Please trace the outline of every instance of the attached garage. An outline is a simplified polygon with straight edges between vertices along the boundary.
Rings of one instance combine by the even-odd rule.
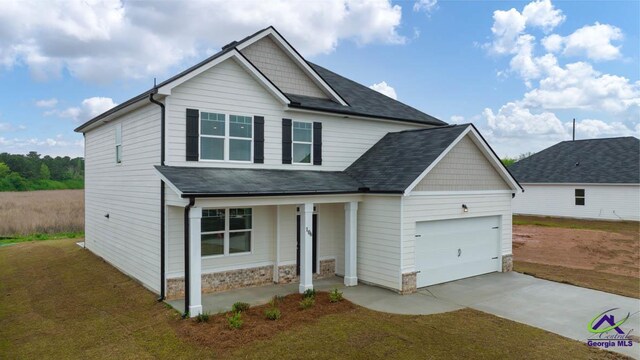
[[[500,227],[500,216],[486,216],[469,218],[416,222],[415,247],[417,282],[417,287],[422,287],[501,270],[500,249],[501,232]]]

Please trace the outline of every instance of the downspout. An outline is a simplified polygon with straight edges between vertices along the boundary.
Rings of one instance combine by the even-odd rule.
[[[189,297],[190,289],[190,280],[189,282],[190,274],[190,224],[189,213],[191,208],[195,202],[195,197],[190,197],[188,205],[187,205],[184,210],[184,263],[185,267],[184,271],[185,275],[184,277],[185,287],[185,300],[183,318],[187,318],[189,316],[190,296]]]
[[[160,302],[165,299],[165,276],[166,278],[165,269],[166,265],[165,264],[165,184],[163,180],[160,180],[160,259],[160,295],[157,301]],[[161,158],[160,165],[165,166],[165,105],[162,103],[154,99],[153,95],[158,92],[156,87],[149,95],[150,102],[160,106],[161,112]]]

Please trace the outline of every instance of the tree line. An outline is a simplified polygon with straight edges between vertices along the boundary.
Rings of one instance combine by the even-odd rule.
[[[0,191],[19,191],[42,190],[73,189],[79,189],[83,188],[84,182],[84,159],[80,157],[72,158],[68,156],[62,157],[52,157],[47,155],[43,157],[34,150],[25,155],[19,154],[0,153]]]

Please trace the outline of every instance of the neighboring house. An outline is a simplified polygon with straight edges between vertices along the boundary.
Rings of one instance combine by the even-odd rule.
[[[191,317],[201,313],[201,293],[273,283],[299,282],[300,292],[313,287],[313,279],[338,274],[349,287],[361,281],[408,294],[418,287],[511,268],[511,198],[521,189],[473,125],[450,126],[435,118],[307,61],[271,26],[240,41],[227,44],[221,52],[76,128],[85,135],[86,247],[163,297],[184,297]]]
[[[513,201],[513,213],[524,214],[614,220],[640,220],[640,140],[634,137],[621,137],[616,138],[564,141],[511,165],[509,169],[526,190]]]

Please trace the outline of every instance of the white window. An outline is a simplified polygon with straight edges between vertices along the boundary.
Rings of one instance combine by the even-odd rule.
[[[201,224],[201,250],[202,256],[208,256],[238,254],[251,252],[252,214],[252,208],[234,208],[230,209],[203,209]]]
[[[123,163],[122,162],[122,128],[121,124],[116,124],[115,127],[115,159],[117,164]]]
[[[235,161],[251,162],[253,151],[253,134],[252,117],[247,116],[233,115],[226,116],[225,114],[217,113],[200,112],[200,160],[212,160]]]
[[[308,122],[300,122],[294,121],[292,128],[292,145],[293,163],[302,164],[311,164],[312,154],[312,148],[313,130],[312,123]]]

